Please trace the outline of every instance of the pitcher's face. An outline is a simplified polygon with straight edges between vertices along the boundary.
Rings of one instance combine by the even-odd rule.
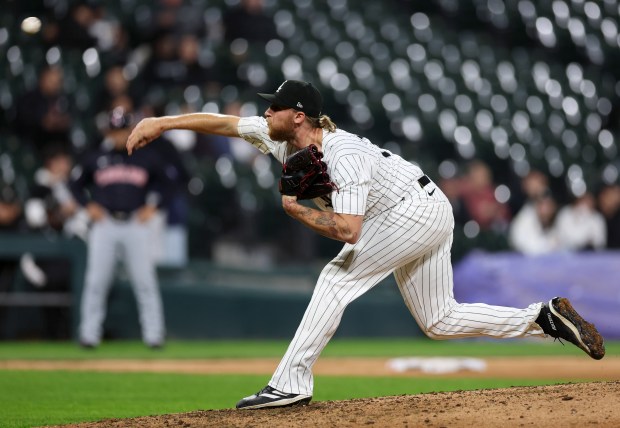
[[[294,133],[295,125],[294,120],[295,110],[291,108],[274,105],[272,105],[266,110],[265,115],[269,128],[269,137],[275,141],[292,141],[295,135]]]

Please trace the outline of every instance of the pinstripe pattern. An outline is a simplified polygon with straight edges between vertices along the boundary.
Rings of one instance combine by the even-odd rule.
[[[338,129],[335,133],[324,133],[322,152],[330,175],[340,190],[332,194],[331,200],[314,200],[321,209],[332,209],[336,213],[364,215],[360,238],[356,244],[345,244],[339,254],[325,266],[320,275],[312,297],[294,337],[269,383],[272,388],[288,393],[312,395],[313,387],[312,367],[328,342],[336,331],[346,307],[389,275],[393,273],[407,307],[424,333],[434,339],[482,336],[505,338],[544,334],[534,321],[542,308],[540,302],[521,309],[478,304],[459,304],[454,300],[451,255],[454,221],[451,205],[441,190],[431,182],[423,187],[417,181],[423,174],[420,168],[374,145],[365,139]],[[266,122],[259,118],[246,118],[239,121],[239,133],[265,153],[269,152],[282,162],[292,150],[287,144],[269,141]]]

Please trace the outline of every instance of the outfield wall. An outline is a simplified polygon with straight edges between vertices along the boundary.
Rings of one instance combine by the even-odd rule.
[[[286,267],[265,270],[228,268],[193,259],[185,268],[159,268],[159,275],[169,338],[189,339],[218,338],[289,338],[293,335],[308,302],[322,263],[301,267]],[[569,297],[584,317],[596,324],[606,338],[620,338],[620,289],[617,285],[620,277],[620,252],[586,253],[566,253],[537,257],[528,257],[511,253],[492,253],[472,252],[454,267],[455,295],[459,301],[521,307],[559,295]],[[18,274],[13,289],[0,292],[0,339],[49,339],[55,323],[66,323],[67,337],[75,337],[79,313],[79,301],[83,282],[85,247],[80,240],[41,241],[35,237],[7,237],[0,234],[0,258],[17,260],[24,252],[30,251],[37,257],[66,257],[72,261],[65,292],[33,288]],[[393,278],[389,277],[347,308],[337,335],[349,337],[405,337],[422,335],[404,304]],[[105,330],[107,338],[132,339],[140,337],[136,304],[128,279],[122,267],[111,292]]]

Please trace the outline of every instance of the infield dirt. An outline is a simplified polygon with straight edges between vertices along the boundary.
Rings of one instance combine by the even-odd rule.
[[[555,379],[586,379],[597,382],[569,383],[546,386],[433,393],[351,400],[312,402],[309,406],[264,410],[200,410],[188,413],[151,416],[129,419],[114,419],[63,426],[78,428],[117,428],[140,427],[148,428],[239,427],[307,428],[314,427],[448,427],[453,428],[570,427],[594,426],[598,428],[620,428],[620,358],[612,357],[597,361],[576,357],[534,357],[528,358],[487,358],[487,369],[482,373],[463,372],[440,375],[460,377],[493,377]],[[64,361],[0,361],[0,367],[16,369],[62,370],[135,371],[193,373],[241,373],[269,374],[277,363],[276,359],[243,360],[174,361],[170,360],[146,361],[114,360]],[[325,375],[408,376],[436,376],[413,371],[398,373],[390,372],[384,359],[353,359],[323,358],[317,363],[315,373]]]
[[[70,425],[76,428],[118,428],[137,427],[152,428],[175,427],[271,427],[275,428],[342,427],[475,427],[479,428],[498,427],[575,427],[592,426],[608,428],[620,427],[620,382],[615,381],[532,387],[517,387],[505,389],[465,391],[312,403],[307,406],[265,410],[214,410],[127,419],[120,419]]]

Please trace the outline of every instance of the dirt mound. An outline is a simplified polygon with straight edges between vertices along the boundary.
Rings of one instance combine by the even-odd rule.
[[[287,427],[357,427],[367,426],[382,427],[544,427],[576,427],[594,425],[600,428],[620,426],[620,381],[570,384],[536,387],[518,387],[503,389],[448,392],[414,395],[326,402],[314,402],[307,406],[267,410],[215,410],[128,419],[118,419],[72,425],[77,428],[128,427],[158,428],[169,427]]]

